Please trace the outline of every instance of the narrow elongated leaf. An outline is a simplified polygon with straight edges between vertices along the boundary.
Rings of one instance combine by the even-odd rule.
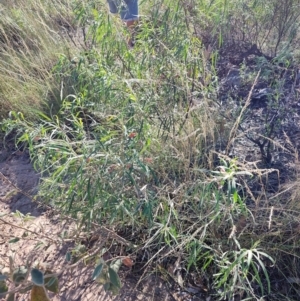
[[[250,250],[248,252],[247,265],[247,269],[248,271],[252,260],[252,256],[253,254],[252,250]]]
[[[30,301],[51,301],[46,292],[45,288],[42,286],[33,286],[32,290],[31,291],[31,296]]]
[[[256,280],[260,287],[262,295],[264,295],[264,290],[263,285],[260,278],[259,273],[256,266],[256,263],[252,262],[251,261],[251,265],[254,271],[254,275],[255,275],[254,279]]]
[[[260,255],[261,255],[267,258],[274,264],[275,264],[275,262],[273,258],[269,255],[265,253],[260,251],[256,251],[257,254]]]
[[[44,242],[43,241],[39,241],[35,246],[34,249],[39,249],[43,247],[44,246]]]
[[[114,261],[110,264],[110,268],[112,269],[117,273],[119,270],[122,264],[122,259],[118,259]]]
[[[57,277],[53,277],[45,279],[45,285],[46,289],[56,294],[57,294],[59,290],[58,279]],[[45,274],[45,275],[50,274],[54,274],[50,271],[46,271]]]
[[[10,238],[9,243],[15,243],[19,241],[21,239],[17,237],[16,237],[11,239]]]
[[[104,265],[105,264],[101,263],[96,266],[92,276],[93,281],[94,280],[99,277],[100,274],[102,273]]]
[[[32,281],[35,285],[40,286],[44,285],[44,276],[43,272],[42,272],[39,270],[34,268],[34,269],[31,270],[31,275]]]
[[[109,283],[109,281],[107,273],[101,273],[95,280],[97,283],[105,285],[107,283]]]
[[[112,284],[110,284],[110,286],[108,290],[112,292],[113,295],[118,295],[120,291],[120,287],[118,287]]]
[[[109,266],[109,271],[108,269],[110,281],[112,284],[118,288],[122,287],[121,286],[120,278],[119,277],[115,270],[110,267]]]
[[[72,253],[68,252],[66,254],[66,261],[69,262],[71,261],[71,254]]]
[[[268,294],[270,291],[270,281],[268,273],[264,264],[259,257],[259,255],[258,257],[255,253],[254,255],[256,258],[262,269],[264,274],[267,281],[268,289]]]

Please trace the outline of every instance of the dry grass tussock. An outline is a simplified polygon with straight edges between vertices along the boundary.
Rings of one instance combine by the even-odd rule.
[[[59,101],[59,90],[54,84],[53,76],[51,72],[61,53],[71,57],[77,46],[69,39],[69,34],[74,34],[75,30],[71,5],[71,1],[27,1],[20,0],[16,1],[5,1],[0,4],[0,87],[1,94],[0,111],[1,117],[7,117],[8,112],[12,110],[19,111],[32,118],[38,113],[34,111],[51,106],[51,102],[54,103]]]

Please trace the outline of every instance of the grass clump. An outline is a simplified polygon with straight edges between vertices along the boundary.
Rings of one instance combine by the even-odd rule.
[[[299,211],[287,196],[270,194],[265,185],[269,176],[278,175],[279,170],[268,161],[244,161],[231,153],[242,136],[255,144],[264,143],[261,155],[278,147],[288,152],[294,163],[297,158],[297,151],[274,141],[277,134],[286,130],[279,123],[273,124],[273,111],[275,103],[271,98],[265,107],[272,113],[263,128],[263,134],[256,134],[257,128],[245,128],[251,114],[252,102],[259,76],[265,72],[255,64],[243,87],[247,92],[233,99],[232,88],[226,95],[226,101],[221,100],[222,83],[219,77],[223,57],[218,57],[230,43],[237,43],[243,30],[230,37],[230,30],[237,24],[244,24],[247,43],[254,34],[261,59],[279,53],[296,42],[296,35],[290,36],[287,30],[281,31],[268,49],[265,43],[274,32],[278,32],[283,11],[278,10],[275,20],[270,20],[270,11],[275,11],[276,1],[267,1],[269,10],[261,11],[259,1],[194,2],[168,1],[160,0],[142,6],[145,13],[137,30],[135,48],[130,50],[126,45],[127,32],[120,23],[108,16],[102,2],[76,6],[75,16],[88,30],[85,50],[72,59],[67,54],[61,55],[51,74],[60,85],[61,108],[55,115],[40,114],[40,120],[31,122],[15,113],[2,126],[8,131],[17,127],[22,129],[18,141],[27,143],[35,166],[42,174],[39,198],[77,219],[81,227],[90,230],[95,222],[116,231],[134,245],[130,250],[139,263],[157,267],[182,287],[193,278],[199,285],[198,293],[209,295],[218,300],[275,300],[296,300],[297,288],[289,279],[297,277],[297,271],[288,271],[286,267],[292,263],[298,265],[298,235],[292,228],[291,220],[298,224]],[[277,280],[285,281],[284,289],[290,289],[289,296],[283,299],[283,290],[277,288]],[[205,39],[209,27],[212,33],[210,42]],[[290,17],[298,23],[298,16],[292,12]],[[203,15],[208,22],[206,28],[201,21]],[[269,27],[271,21],[279,25],[274,29]],[[254,133],[266,142],[252,138]],[[271,53],[263,55],[265,49]],[[277,96],[276,113],[279,106]]]
[[[0,4],[0,65],[1,71],[0,88],[1,94],[0,111],[1,117],[7,117],[9,111],[13,110],[21,112],[30,118],[34,118],[36,114],[33,109],[41,110],[45,109],[49,111],[51,104],[59,104],[59,89],[54,82],[52,74],[52,70],[62,52],[71,57],[73,49],[76,48],[68,36],[75,33],[74,23],[74,18],[72,10],[71,1],[10,1]]]

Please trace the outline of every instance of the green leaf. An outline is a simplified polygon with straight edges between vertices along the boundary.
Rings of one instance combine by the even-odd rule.
[[[45,114],[39,111],[37,111],[37,113],[39,116],[40,117],[45,120],[47,121],[51,121],[51,118],[50,118]]]
[[[15,243],[19,241],[21,239],[17,237],[16,237],[11,239],[10,238],[9,243]]]
[[[106,282],[103,286],[105,291],[106,291],[110,289],[111,283],[110,282]]]
[[[254,255],[260,265],[262,269],[264,274],[267,281],[268,289],[268,294],[270,291],[270,281],[268,273],[264,264],[261,260],[260,257],[255,254]]]
[[[48,290],[56,294],[57,294],[59,290],[58,279],[56,276],[53,277],[45,279],[45,286],[47,289]],[[50,271],[47,271],[46,270],[45,275],[50,274],[54,274]]]
[[[27,269],[25,266],[22,266],[20,267],[15,270],[14,269],[13,276],[13,281],[16,283],[14,284],[19,284],[21,282],[25,280],[27,273],[28,270]]]
[[[259,251],[256,250],[256,253],[261,255],[267,258],[274,264],[275,264],[275,262],[273,258],[269,255],[263,252]]]
[[[35,245],[34,249],[39,249],[43,247],[45,245],[43,241],[40,241]]]
[[[117,273],[119,270],[122,264],[122,260],[120,259],[118,259],[114,261],[110,264],[110,268],[112,269]]]
[[[251,261],[251,265],[253,269],[255,276],[254,278],[259,285],[261,290],[262,295],[264,295],[264,290],[263,285],[260,278],[259,273],[256,266],[256,263],[252,262]]]
[[[69,252],[67,252],[65,257],[67,262],[70,262],[71,260],[71,253]]]
[[[0,294],[3,293],[7,292],[8,290],[8,288],[5,281],[0,281]]]
[[[99,277],[100,274],[102,273],[104,265],[105,264],[101,263],[96,266],[92,276],[93,281],[94,280]]]
[[[112,284],[118,288],[121,288],[121,284],[120,279],[118,275],[115,270],[110,267],[109,266],[109,271],[108,269],[110,281]]]
[[[115,286],[112,284],[111,284],[108,290],[110,290],[113,294],[114,295],[118,295],[120,291],[120,288]]]
[[[81,254],[85,252],[86,251],[86,247],[84,245],[80,244],[78,245],[74,248],[73,252]]]
[[[17,209],[15,213],[12,213],[13,216],[17,218],[21,218],[20,219],[24,217],[24,214],[23,214],[19,211]]]
[[[35,285],[39,286],[43,286],[44,284],[44,276],[43,272],[42,272],[39,270],[34,268],[34,269],[31,270],[31,275],[32,281]]]
[[[97,283],[105,285],[106,283],[110,283],[110,279],[109,281],[108,276],[107,270],[103,270],[102,272],[95,280]]]

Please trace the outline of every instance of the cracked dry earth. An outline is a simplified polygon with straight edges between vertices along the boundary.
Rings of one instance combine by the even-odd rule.
[[[52,272],[59,273],[59,293],[50,295],[51,301],[94,300],[120,301],[149,300],[161,301],[206,300],[192,297],[181,292],[169,290],[166,282],[153,275],[148,276],[137,285],[140,277],[133,274],[129,268],[124,268],[121,272],[122,289],[120,295],[114,296],[104,291],[102,286],[92,280],[93,266],[88,267],[82,263],[71,269],[66,269],[65,255],[68,249],[74,246],[72,239],[58,241],[58,235],[64,231],[71,233],[73,227],[72,223],[60,220],[60,216],[41,208],[29,197],[36,193],[39,181],[39,177],[33,168],[27,152],[15,151],[0,146],[0,268],[9,267],[9,256],[14,257],[14,267],[25,265],[26,261],[34,262],[50,268]],[[29,300],[29,293],[19,294],[15,295],[18,301]],[[9,243],[10,238],[20,238],[16,243]],[[28,214],[32,217],[29,221],[23,218]],[[24,215],[18,215],[14,214],[17,210]]]

